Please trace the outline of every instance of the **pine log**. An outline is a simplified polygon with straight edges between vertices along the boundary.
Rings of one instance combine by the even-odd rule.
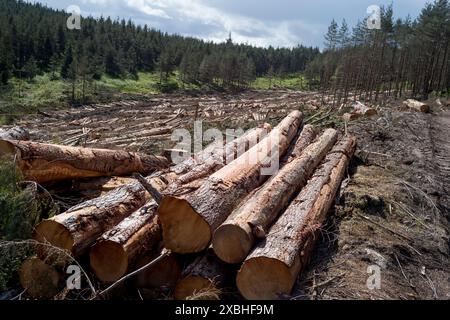
[[[207,252],[205,255],[198,258],[187,267],[183,272],[183,278],[177,284],[174,291],[174,298],[177,300],[220,300],[220,290],[224,285],[230,273],[230,268],[211,253]]]
[[[247,299],[277,299],[284,295],[290,294],[296,279],[308,258],[311,235],[320,229],[335,198],[347,168],[356,148],[356,140],[352,137],[345,137],[341,142],[337,144],[327,156],[323,164],[315,173],[312,178],[270,230],[264,242],[260,243],[248,256],[237,275],[237,286],[242,295]]]
[[[290,201],[305,185],[317,166],[318,166],[337,141],[338,135],[337,131],[333,129],[328,129],[316,142],[308,146],[301,155],[293,159],[284,166],[277,175],[273,177],[247,201],[236,209],[229,217],[224,224],[215,231],[213,238],[213,247],[215,252],[219,258],[228,263],[240,263],[247,257],[253,245],[261,235],[265,234],[270,226],[278,216],[288,205]],[[305,143],[299,138],[300,145]]]
[[[0,140],[29,140],[30,136],[29,132],[25,129],[21,127],[14,127],[6,130],[0,128]]]
[[[101,236],[100,238],[90,250],[90,264],[91,268],[98,279],[103,282],[114,282],[121,278],[134,264],[140,255],[154,248],[162,239],[161,230],[157,216],[155,215],[157,206],[156,202],[152,201],[138,210],[125,219],[112,229]]]
[[[16,154],[19,167],[27,180],[31,180],[40,183],[105,176],[123,176],[137,172],[143,174],[148,174],[156,170],[168,168],[169,164],[168,160],[163,157],[130,152],[101,149],[95,149],[76,147],[71,147],[31,142],[2,140],[0,143],[0,153],[12,154]]]
[[[279,161],[283,157],[297,133],[302,122],[303,115],[298,111],[294,111],[287,117],[266,137],[259,143],[241,156],[206,179],[202,186],[193,193],[177,196],[166,195],[157,210],[162,224],[165,247],[177,253],[190,253],[199,252],[207,248],[210,243],[214,230],[224,222],[235,206],[253,190],[262,185],[269,177],[262,174],[263,169],[272,158],[277,156]],[[277,148],[278,154],[272,151]]]
[[[22,286],[30,296],[36,299],[50,299],[60,292],[62,288],[61,282],[62,276],[55,268],[47,264],[37,257],[33,257],[24,261],[19,271],[19,279]]]
[[[429,113],[430,111],[430,106],[422,102],[413,99],[409,99],[405,101],[404,102],[404,103],[408,108],[413,109],[420,112],[425,113]]]
[[[353,109],[354,107],[354,113],[358,114],[359,115],[368,117],[372,116],[377,115],[377,113],[376,109],[368,107],[360,102],[358,101],[354,104]]]
[[[87,201],[70,209],[65,212],[50,219],[45,220],[38,224],[34,232],[33,238],[40,242],[47,242],[54,246],[67,250],[76,256],[81,254],[94,243],[96,239],[106,231],[110,229],[132,213],[144,205],[149,198],[148,194],[141,184],[137,183],[123,186],[101,197]],[[51,252],[43,249],[38,252],[39,257],[44,257]]]
[[[139,288],[151,289],[165,287],[174,288],[181,276],[182,272],[180,264],[177,258],[172,254],[167,256],[159,262],[141,272],[135,276],[135,285]],[[139,258],[136,264],[136,269],[144,266],[155,259],[159,254],[152,253],[154,254],[147,254]]]
[[[178,186],[183,185],[207,176],[217,171],[222,168],[228,163],[237,158],[262,140],[271,129],[270,124],[264,124],[262,127],[249,130],[243,135],[224,145],[216,145],[198,154],[196,158],[172,169],[172,170],[178,174],[177,180],[175,181],[176,185],[170,187],[169,190],[176,190]]]

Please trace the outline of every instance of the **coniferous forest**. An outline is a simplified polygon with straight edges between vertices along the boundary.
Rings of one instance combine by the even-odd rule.
[[[86,80],[99,79],[104,74],[119,78],[131,77],[136,78],[139,71],[159,71],[162,82],[176,69],[180,71],[183,82],[213,83],[223,87],[235,86],[242,87],[258,75],[264,75],[268,73],[293,73],[303,71],[308,63],[320,52],[317,48],[299,46],[291,49],[279,48],[259,48],[247,45],[233,45],[231,38],[220,45],[192,38],[172,35],[155,30],[148,26],[137,26],[131,21],[120,20],[86,18],[82,18],[80,30],[70,30],[66,27],[67,13],[50,9],[38,4],[34,5],[14,0],[1,0],[0,5],[0,80],[5,85],[12,76],[31,79],[37,74],[45,72],[60,73],[63,79],[73,80],[77,78]]]

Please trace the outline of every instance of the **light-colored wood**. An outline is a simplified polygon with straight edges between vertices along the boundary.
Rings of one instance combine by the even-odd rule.
[[[0,143],[0,153],[11,154],[17,155],[17,162],[19,167],[26,179],[42,183],[54,182],[66,180],[87,178],[105,176],[122,176],[131,174],[137,172],[143,174],[148,174],[154,171],[170,167],[167,158],[139,153],[101,149],[95,149],[76,147],[71,147],[24,141],[10,141],[2,140]]]
[[[12,127],[14,128],[6,129],[1,129],[0,127],[0,139],[3,140],[28,140],[30,139],[30,135],[28,131],[24,128],[20,127]]]
[[[354,104],[353,109],[354,107],[354,113],[358,114],[362,116],[368,117],[373,116],[378,114],[378,112],[373,108],[367,106],[358,101]]]
[[[171,169],[178,174],[178,178],[174,181],[175,185],[168,187],[168,193],[175,192],[180,185],[183,185],[208,176],[222,168],[228,163],[237,158],[258,143],[270,132],[271,128],[270,124],[265,124],[261,127],[252,129],[248,131],[243,135],[224,145],[219,145],[213,146],[198,154],[196,158],[192,159],[195,164],[190,165],[189,171],[187,168],[183,168],[186,164]],[[186,163],[191,164],[191,160]]]
[[[135,183],[136,184],[125,185],[101,197],[87,201],[70,209],[65,212],[50,219],[45,220],[38,224],[34,232],[33,238],[40,242],[48,243],[56,247],[67,250],[75,256],[82,254],[92,245],[99,236],[116,225],[132,213],[144,205],[149,198],[148,194],[141,184]],[[42,249],[37,252],[41,258],[51,254],[52,250]]]
[[[304,187],[316,168],[335,144],[338,138],[338,134],[336,130],[332,129],[327,129],[323,135],[314,143],[310,145],[301,153],[296,158],[292,158],[287,164],[283,166],[278,174],[272,178],[248,200],[237,208],[234,211],[222,225],[215,231],[212,244],[215,252],[219,258],[228,263],[240,263],[246,258],[253,245],[258,239],[260,234],[264,235],[270,226],[278,216],[288,205],[294,196]],[[306,145],[300,136],[299,144]]]
[[[134,265],[137,259],[143,254],[155,248],[162,239],[161,229],[156,212],[157,206],[156,202],[152,201],[132,214],[110,230],[101,236],[99,240],[94,244],[90,250],[90,266],[97,278],[103,282],[112,282],[116,281],[126,274]]]
[[[158,209],[163,231],[163,237],[166,248],[178,253],[190,253],[199,252],[207,248],[210,243],[214,230],[223,223],[234,208],[251,192],[263,184],[269,177],[263,175],[264,168],[275,155],[278,161],[282,158],[288,149],[291,142],[298,133],[303,117],[299,111],[295,111],[288,116],[266,137],[258,144],[245,153],[240,157],[207,178],[200,188],[194,192],[178,196],[166,195]],[[276,148],[278,153],[273,152]]]
[[[425,113],[429,113],[430,111],[430,106],[425,103],[413,99],[409,99],[405,101],[404,102],[404,103],[408,108],[413,109],[420,112]]]
[[[174,291],[174,298],[177,300],[219,300],[220,296],[220,290],[225,283],[227,277],[230,273],[230,268],[216,257],[211,252],[207,252],[205,255],[198,258],[183,271],[183,278],[177,284]]]
[[[289,295],[300,271],[305,266],[313,246],[314,237],[325,221],[330,208],[335,198],[350,161],[356,148],[356,140],[352,137],[346,137],[337,144],[327,156],[322,165],[315,173],[307,185],[293,201],[270,230],[264,242],[260,243],[248,256],[237,275],[237,286],[242,295],[247,299],[278,299],[284,295]]]
[[[36,257],[32,257],[24,261],[19,271],[19,279],[22,286],[30,296],[36,299],[50,299],[60,292],[62,288],[61,281],[61,274],[53,267],[47,264],[38,258]]]

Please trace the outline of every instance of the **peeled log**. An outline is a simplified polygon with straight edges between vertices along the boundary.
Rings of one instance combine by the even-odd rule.
[[[0,143],[0,153],[12,154],[16,154],[19,167],[27,180],[31,180],[40,183],[105,176],[122,176],[134,173],[148,174],[154,171],[161,169],[168,168],[169,164],[167,158],[139,153],[101,149],[95,149],[76,147],[72,147],[21,141],[10,141],[2,140]]]
[[[161,261],[139,273],[135,277],[135,283],[138,288],[142,288],[151,289],[163,287],[174,287],[180,278],[182,273],[180,265],[177,258],[172,254],[162,259]],[[154,260],[158,256],[154,254],[148,254],[138,259],[136,266],[136,270],[144,266]]]
[[[25,129],[20,127],[12,127],[14,128],[6,129],[0,129],[0,140],[29,140],[30,136],[29,132]]]
[[[226,280],[226,276],[230,273],[228,266],[212,254],[208,252],[205,256],[200,257],[187,267],[183,273],[184,275],[183,279],[179,281],[175,288],[174,297],[177,300],[219,300],[220,292],[220,288],[222,288]]]
[[[215,252],[219,258],[228,263],[240,263],[247,257],[253,245],[261,235],[264,235],[270,226],[278,216],[288,205],[293,196],[294,196],[304,187],[316,168],[335,144],[338,138],[338,134],[336,130],[332,129],[328,129],[316,142],[308,146],[301,155],[293,159],[283,167],[277,175],[272,178],[247,201],[233,212],[225,222],[225,223],[216,230],[213,237],[213,247]],[[304,142],[300,138],[299,143]]]
[[[48,242],[52,245],[70,251],[75,257],[81,254],[92,245],[99,236],[116,225],[125,218],[145,204],[149,197],[146,191],[140,183],[135,184],[125,185],[101,197],[87,201],[70,209],[65,212],[50,219],[45,220],[38,224],[35,230],[33,238],[37,241],[42,242]],[[43,257],[50,253],[46,250],[39,250],[38,256]]]
[[[31,297],[38,299],[50,299],[60,292],[62,288],[61,283],[61,274],[53,267],[47,264],[35,256],[24,261],[19,271],[19,275],[20,283],[22,286]]]
[[[302,122],[302,114],[298,111],[294,111],[287,117],[262,141],[231,163],[207,178],[200,188],[194,192],[179,196],[165,196],[159,207],[158,212],[163,230],[163,236],[165,247],[177,253],[190,253],[199,252],[207,248],[210,243],[214,230],[222,224],[237,204],[253,190],[262,185],[268,177],[263,175],[263,170],[270,160],[279,160],[286,152],[291,142],[296,135]],[[278,150],[278,155],[274,150]]]
[[[430,106],[422,102],[413,99],[409,99],[404,102],[404,103],[406,106],[410,108],[424,113],[429,113],[430,111]]]
[[[356,140],[352,137],[347,137],[337,144],[327,156],[323,164],[316,172],[306,186],[270,230],[264,242],[260,243],[248,256],[237,275],[237,285],[239,290],[244,297],[251,300],[262,299],[278,299],[282,296],[290,294],[296,279],[301,269],[305,267],[312,245],[313,234],[320,229],[335,198],[347,168],[356,148]]]

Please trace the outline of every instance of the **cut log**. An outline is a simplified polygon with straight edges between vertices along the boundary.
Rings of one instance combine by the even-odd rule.
[[[230,268],[211,253],[209,252],[203,256],[198,258],[183,271],[183,279],[178,282],[175,288],[174,297],[177,300],[220,300],[220,290],[224,285],[230,273]]]
[[[103,194],[111,191],[121,186],[137,182],[136,178],[124,177],[102,177],[98,178],[94,178],[85,180],[77,180],[72,183],[72,191],[78,192],[82,194],[90,195],[94,193],[98,193],[97,197]]]
[[[61,282],[62,276],[55,268],[47,264],[35,256],[24,261],[19,271],[19,275],[20,283],[22,286],[30,296],[36,299],[50,299],[59,293],[62,288]]]
[[[38,224],[35,230],[33,238],[40,242],[47,242],[59,248],[67,250],[76,256],[81,254],[94,243],[96,239],[106,231],[110,229],[132,213],[144,205],[149,198],[148,194],[141,184],[137,183],[135,184],[125,185],[101,197],[87,201],[79,205],[72,208],[65,212],[50,219],[45,220]],[[39,250],[38,256],[42,257],[51,254],[51,250]]]
[[[365,105],[358,101],[353,105],[354,110],[354,114],[355,113],[362,116],[368,117],[373,116],[378,114],[378,113],[375,108],[371,108]]]
[[[162,240],[161,229],[159,223],[158,218],[155,214],[157,206],[156,202],[152,201],[151,202],[135,212],[109,231],[104,234],[90,250],[90,266],[97,278],[103,282],[112,282],[116,281],[126,274],[129,269],[134,266],[137,258],[144,253],[151,250]]]
[[[264,167],[272,160],[279,160],[283,157],[297,133],[302,122],[302,114],[298,111],[294,111],[287,117],[263,140],[240,157],[207,178],[200,188],[194,192],[179,196],[166,195],[159,207],[158,212],[162,224],[165,247],[177,253],[190,253],[199,252],[207,248],[210,243],[212,234],[216,228],[222,224],[237,204],[253,190],[262,185],[268,177],[263,174]]]
[[[224,145],[214,145],[199,153],[194,159],[186,161],[172,169],[172,171],[178,174],[178,179],[174,182],[177,184],[167,189],[172,191],[177,189],[178,186],[206,177],[222,168],[228,163],[237,158],[258,143],[270,132],[271,128],[270,124],[265,124],[260,128],[255,128],[248,131],[243,135]]]
[[[345,113],[342,117],[344,121],[349,122],[360,118],[361,116],[360,114],[352,113]]]
[[[263,128],[254,128],[244,135],[227,144],[222,148],[216,148],[211,151],[211,153],[206,155],[206,158],[195,166],[188,172],[178,177],[179,178],[175,181],[176,185],[168,188],[169,192],[176,190],[178,186],[183,185],[208,176],[222,168],[227,164],[231,162],[260,142],[267,134],[270,129],[271,128],[266,126]]]
[[[29,132],[25,129],[21,127],[14,127],[10,129],[0,129],[0,139],[3,140],[29,140],[30,136]]]
[[[283,159],[281,165],[284,166],[285,164],[290,162],[301,155],[306,148],[311,144],[317,136],[317,130],[312,125],[308,124],[303,127],[303,129],[299,131],[299,135],[296,139],[296,142],[292,144],[288,151],[286,155]]]
[[[247,257],[253,245],[261,235],[265,234],[270,226],[278,216],[288,205],[292,199],[305,185],[317,166],[318,166],[337,141],[338,135],[337,131],[333,129],[328,129],[316,142],[307,147],[301,155],[293,159],[283,167],[277,175],[272,178],[247,201],[236,209],[229,217],[226,222],[215,231],[213,238],[213,247],[215,252],[219,258],[228,263],[240,263]],[[300,137],[299,144],[305,144]]]
[[[409,99],[405,101],[404,102],[404,103],[408,108],[413,109],[420,112],[425,113],[429,113],[430,111],[430,106],[422,102],[413,99]]]
[[[356,140],[352,137],[345,137],[341,142],[337,144],[327,156],[321,167],[317,170],[312,178],[270,230],[264,242],[260,243],[248,256],[237,275],[237,286],[242,295],[247,299],[278,299],[282,296],[290,294],[296,279],[300,271],[305,265],[310,251],[312,235],[320,229],[335,198],[347,168],[356,148]]]
[[[163,157],[130,152],[101,149],[95,149],[76,147],[71,147],[31,142],[2,140],[0,143],[0,153],[16,154],[19,167],[27,180],[31,180],[40,183],[105,176],[123,176],[137,172],[143,174],[148,174],[157,170],[168,168],[169,164],[168,160]]]
[[[161,261],[139,273],[135,277],[135,285],[139,288],[151,289],[165,287],[174,288],[181,276],[182,272],[180,264],[177,258],[172,254],[162,259]],[[148,254],[138,259],[136,266],[137,269],[144,266],[154,260],[159,254]]]

